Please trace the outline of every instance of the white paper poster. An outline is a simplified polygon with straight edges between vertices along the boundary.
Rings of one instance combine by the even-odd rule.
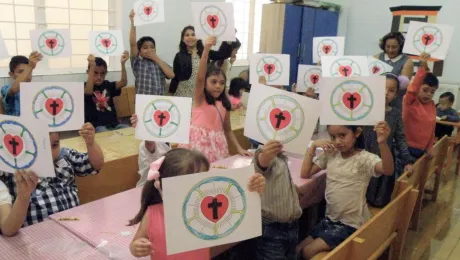
[[[124,47],[122,34],[122,30],[111,30],[109,31],[93,31],[89,33],[89,46],[91,54],[98,56],[122,56],[125,50]]]
[[[234,23],[234,11],[232,3],[204,2],[192,2],[191,7],[192,5],[193,22],[197,38],[201,39],[205,39],[209,36],[216,36],[219,42],[226,41],[236,41],[236,33]]]
[[[308,88],[314,88],[316,93],[319,91],[318,86],[322,76],[322,71],[320,66],[303,65],[299,65],[298,69],[297,88],[297,92],[298,92],[302,93],[307,92]]]
[[[33,51],[38,51],[46,57],[50,58],[57,57],[72,57],[72,48],[70,34],[70,29],[40,29],[30,31],[31,42]]]
[[[135,13],[134,22],[134,26],[138,26],[155,23],[160,23],[165,21],[164,0],[139,0],[134,3],[133,9]]]
[[[50,132],[77,130],[81,129],[84,123],[84,84],[81,82],[33,82],[27,83],[23,82],[20,86],[21,112],[21,117],[30,120],[38,119],[48,124]]]
[[[322,111],[320,121],[320,125],[374,125],[380,121],[384,121],[385,117],[385,104],[386,78],[383,76],[373,76],[369,77],[341,78],[323,78],[320,84],[320,99],[322,106]]]
[[[411,21],[409,27],[406,37],[405,46],[404,44],[403,52],[408,54],[419,55],[425,52],[426,53],[430,54],[432,58],[438,59],[445,60],[448,52],[454,31],[454,27],[450,25],[446,25],[426,23],[421,22]]]
[[[7,48],[3,37],[1,31],[0,32],[0,59],[5,59],[10,57],[9,53]]]
[[[244,135],[263,144],[270,140],[278,140],[284,144],[284,150],[290,152],[300,154],[304,154],[308,146],[300,144],[308,144],[313,134],[318,119],[320,114],[321,106],[319,101],[297,94],[258,84],[254,84],[251,88],[248,107],[246,113],[246,118],[244,130]]]
[[[261,76],[265,77],[267,85],[289,85],[290,69],[290,56],[285,54],[253,54],[250,58],[250,84],[258,84]]]
[[[247,92],[243,92],[241,101],[245,108],[247,108],[248,104],[249,97],[249,93]]]
[[[205,173],[198,173],[162,179],[163,197],[167,250],[167,255],[242,241],[262,235],[261,201],[259,193],[251,192],[247,189],[249,177],[254,174],[254,165],[243,168],[224,170],[217,170]]]
[[[345,38],[346,37],[314,37],[313,40],[313,63],[318,63],[321,59],[321,57],[326,56],[344,56]]]
[[[46,125],[43,121],[36,119],[29,120],[22,117],[17,117],[0,115],[0,136],[1,140],[0,149],[0,170],[9,173],[13,173],[19,170],[29,170],[33,171],[40,177],[55,177],[55,172],[52,157],[49,133]]]
[[[368,58],[365,56],[344,56],[340,57],[328,56],[324,56],[321,58],[322,72],[322,77],[348,77],[365,76],[369,76],[368,62]]]
[[[385,62],[379,60],[371,56],[368,56],[368,61],[369,75],[381,75],[386,73],[390,73],[393,71],[393,67],[388,64]]]
[[[189,140],[191,116],[192,98],[163,96],[145,95],[136,95],[136,112],[139,121],[135,131],[137,139],[155,141],[176,143],[183,144],[188,144]]]

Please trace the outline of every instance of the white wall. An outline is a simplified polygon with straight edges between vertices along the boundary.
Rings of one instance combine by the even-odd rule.
[[[458,14],[458,10],[460,10],[460,0],[390,0],[380,1],[358,0],[341,0],[349,2],[348,23],[346,33],[346,55],[373,55],[380,52],[378,45],[379,39],[387,33],[390,32],[392,20],[392,14],[389,8],[394,6],[409,5],[443,6],[437,17],[437,23],[455,25],[456,29],[447,58],[444,65],[443,77],[439,78],[443,82],[460,82],[456,66],[460,60],[460,30],[460,22]]]

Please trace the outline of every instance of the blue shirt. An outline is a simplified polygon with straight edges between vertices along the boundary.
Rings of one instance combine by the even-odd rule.
[[[18,92],[16,93],[12,96],[8,94],[9,91],[11,87],[11,85],[4,85],[1,90],[1,94],[3,98],[3,103],[5,110],[6,115],[15,116],[20,116],[20,93]]]

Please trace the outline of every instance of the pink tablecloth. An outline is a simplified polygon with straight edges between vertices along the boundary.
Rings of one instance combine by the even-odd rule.
[[[141,188],[137,188],[124,192],[99,200],[65,211],[52,215],[51,218],[58,223],[92,246],[97,248],[106,255],[116,259],[137,259],[130,254],[129,245],[137,231],[138,225],[129,227],[127,222],[136,215],[140,207]],[[60,221],[57,219],[67,217],[78,217],[79,221]],[[145,260],[151,258],[141,258]]]
[[[307,208],[314,204],[318,203],[324,198],[324,194],[326,183],[326,172],[324,171],[319,173],[315,175],[310,179],[302,179],[300,176],[300,172],[302,164],[302,159],[291,157],[289,157],[288,163],[293,181],[299,188],[302,195],[300,201],[300,203],[303,209]],[[215,166],[224,166],[228,168],[238,168],[245,167],[250,165],[252,161],[252,157],[245,157],[236,155],[217,162],[212,165]]]
[[[51,220],[46,221],[24,228],[15,236],[10,238],[0,236],[0,259],[17,260],[27,260],[31,259],[38,260],[100,260],[108,258],[61,226]]]

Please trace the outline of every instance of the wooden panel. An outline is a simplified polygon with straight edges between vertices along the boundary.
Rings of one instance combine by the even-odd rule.
[[[260,43],[260,47],[259,51],[262,53],[267,53],[280,54],[282,50],[283,36],[284,32],[285,10],[286,4],[263,4],[262,15],[261,34]]]
[[[114,102],[117,113],[117,117],[119,118],[126,117],[132,117],[130,116],[134,114],[134,105],[135,91],[135,87],[133,86],[128,86],[123,88],[120,96],[114,98]]]

